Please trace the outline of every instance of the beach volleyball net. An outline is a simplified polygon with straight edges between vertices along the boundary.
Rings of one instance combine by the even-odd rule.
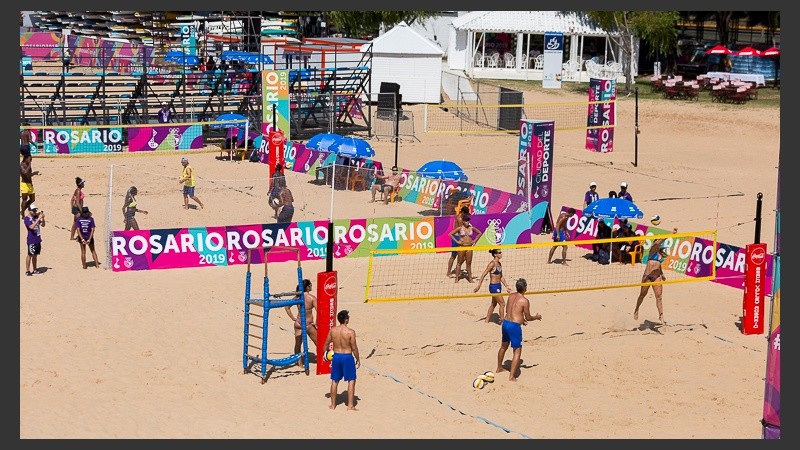
[[[83,125],[21,126],[19,130],[30,129],[34,141],[31,145],[32,156],[53,156],[64,157],[83,156],[106,157],[110,155],[141,156],[155,153],[172,154],[189,152],[214,151],[230,147],[244,149],[251,147],[253,141],[259,134],[247,119],[234,119],[208,122],[161,123],[105,125]]]
[[[519,119],[538,119],[555,120],[555,130],[586,130],[600,127],[587,125],[587,118],[590,108],[597,104],[614,104],[616,100],[608,101],[594,101],[553,103],[487,104],[466,102],[434,105],[426,104],[424,112],[424,132],[429,133],[483,134],[505,133],[519,134]],[[615,128],[614,124],[602,125],[602,128]]]
[[[478,291],[473,291],[492,257],[490,250],[499,248],[503,252],[501,263],[505,280],[513,292],[517,278],[526,278],[528,286],[527,294],[540,294],[594,290],[705,281],[716,278],[715,253],[717,234],[716,230],[684,233],[589,240],[574,240],[563,243],[545,242],[512,245],[478,246],[471,247],[473,284],[467,280],[466,269],[462,264],[459,282],[447,275],[448,262],[453,251],[463,251],[463,247],[431,248],[395,250],[374,250],[370,252],[364,302],[381,302],[485,297],[492,296],[489,292],[490,275],[486,275]],[[640,260],[646,259],[654,240],[664,238],[663,245],[668,251],[662,266],[666,279],[643,283],[644,264]],[[592,244],[604,245],[611,252],[611,264],[602,265],[590,258],[593,252]],[[622,245],[641,248],[641,252],[632,264],[626,257],[623,262],[613,259]],[[567,247],[566,266],[561,264],[563,245]],[[552,264],[547,262],[551,249],[555,249],[552,258]],[[504,285],[502,295],[509,295]]]

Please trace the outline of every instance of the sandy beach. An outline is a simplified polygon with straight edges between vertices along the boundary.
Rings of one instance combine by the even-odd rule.
[[[124,229],[120,203],[129,184],[137,185],[139,207],[150,213],[136,215],[142,229],[265,223],[275,222],[267,202],[267,167],[260,164],[217,160],[217,152],[188,155],[198,177],[197,193],[206,208],[185,210],[179,184],[180,154],[140,157],[34,158],[36,204],[48,213],[39,265],[45,273],[25,277],[25,246],[20,243],[20,438],[442,438],[446,439],[661,438],[760,439],[766,357],[765,335],[743,335],[738,327],[744,291],[710,282],[676,284],[664,287],[666,327],[652,326],[658,317],[652,292],[647,295],[638,320],[632,315],[639,289],[629,288],[530,296],[532,312],[544,317],[524,328],[521,375],[514,383],[503,373],[481,390],[471,386],[475,374],[495,369],[501,326],[483,321],[489,298],[379,303],[363,303],[368,258],[337,259],[339,309],[349,309],[362,357],[356,390],[358,412],[346,411],[344,383],[340,383],[338,408],[329,410],[329,376],[304,373],[300,367],[279,368],[263,385],[256,375],[242,373],[243,305],[245,270],[242,266],[114,272],[105,267],[106,250],[97,245],[102,268],[81,268],[79,245],[69,239],[69,203],[76,175],[86,179],[86,204],[92,209],[99,231]],[[555,132],[552,212],[565,205],[580,208],[590,181],[596,181],[601,198],[625,180],[638,205],[647,215],[660,214],[664,229],[676,227],[683,231],[718,230],[718,241],[742,247],[753,242],[756,195],[763,192],[761,240],[773,251],[780,137],[780,109],[664,100],[639,100],[638,166],[634,166],[634,103],[632,97],[619,100],[614,152],[602,154],[584,150],[585,130]],[[413,170],[429,160],[443,158],[458,162],[473,183],[513,192],[519,135],[467,135],[423,133],[423,105],[413,105],[417,140],[405,139],[399,144],[398,165]],[[368,192],[335,191],[310,182],[314,176],[292,172],[286,175],[297,206],[293,221],[328,220],[332,204],[334,219],[420,215],[424,207],[406,202],[370,204]],[[283,311],[273,310],[270,317],[269,352],[279,356],[293,353],[292,322]],[[536,90],[525,94],[526,102],[586,101],[586,95]],[[278,290],[294,290],[295,265],[285,263],[269,265]],[[388,139],[372,139],[377,159],[391,166],[396,145]],[[312,280],[325,268],[325,261],[303,261],[304,276]],[[106,209],[109,172],[114,173],[115,199],[108,223]]]

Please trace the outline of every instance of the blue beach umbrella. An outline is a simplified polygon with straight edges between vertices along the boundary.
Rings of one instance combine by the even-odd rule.
[[[642,211],[632,202],[623,198],[601,198],[591,203],[583,210],[583,214],[593,217],[602,218],[608,218],[631,219],[636,218],[641,219],[644,215]]]
[[[347,137],[342,137],[329,145],[328,150],[338,154],[339,155],[354,158],[365,158],[374,156],[375,152],[368,141],[359,138]]]
[[[311,137],[304,145],[308,148],[319,150],[327,150],[331,145],[342,137],[341,135],[334,133],[320,133]]]
[[[246,119],[243,115],[231,113],[226,113],[218,116],[214,121],[221,122],[226,121],[239,120],[243,121]],[[243,128],[245,124],[229,123],[212,123],[210,128],[234,128],[238,127]]]
[[[199,59],[197,56],[189,55],[181,51],[170,51],[165,54],[164,59],[166,61],[170,61],[178,63],[185,65],[195,65],[199,64]]]
[[[417,174],[425,177],[456,181],[467,181],[468,177],[460,167],[454,162],[446,160],[434,160],[426,163],[417,170]]]

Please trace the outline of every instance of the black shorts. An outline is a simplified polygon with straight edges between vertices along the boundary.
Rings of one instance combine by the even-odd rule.
[[[93,237],[88,241],[85,243],[88,245],[93,245],[94,243],[94,237]],[[81,242],[81,238],[83,238],[79,236],[77,240],[77,242],[80,244],[84,244]]]
[[[28,244],[27,247],[27,254],[31,256],[39,255],[41,252],[41,243],[38,243],[34,244]]]
[[[278,215],[277,222],[291,222],[293,216],[294,210],[294,206],[283,206]]]
[[[81,212],[80,208],[76,206],[72,206],[71,209],[71,213],[74,215],[76,215],[80,213]]]

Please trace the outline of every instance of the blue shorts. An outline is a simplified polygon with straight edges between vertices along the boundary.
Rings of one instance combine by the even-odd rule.
[[[490,283],[489,286],[489,292],[494,294],[498,294],[502,292],[502,288],[500,283]]]
[[[562,230],[558,231],[554,231],[553,236],[554,243],[555,242],[562,242],[567,241],[567,238],[566,231]]]
[[[194,192],[195,188],[194,186],[184,186],[183,189],[183,194],[187,196],[194,196]]]
[[[356,368],[354,356],[350,353],[334,353],[331,363],[331,372],[330,377],[332,381],[340,381],[343,377],[345,381],[352,381],[356,380]]]
[[[509,342],[512,349],[521,348],[522,344],[522,328],[521,324],[520,324],[506,320],[504,320],[501,327],[502,335],[501,342]]]

